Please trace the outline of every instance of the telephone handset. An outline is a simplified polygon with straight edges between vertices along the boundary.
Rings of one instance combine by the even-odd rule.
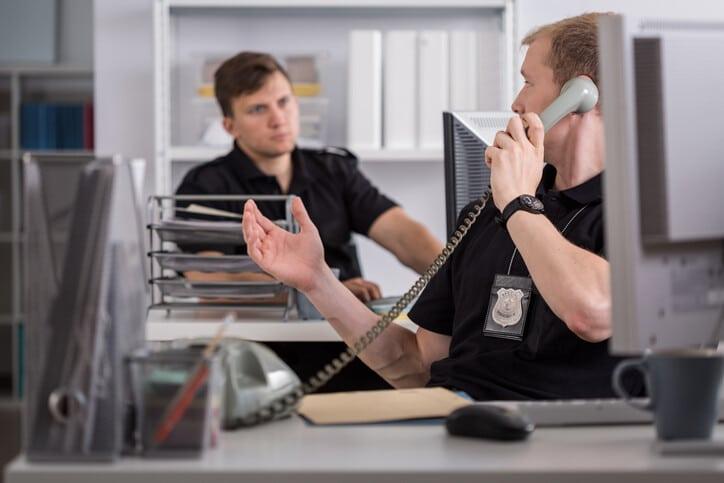
[[[335,358],[307,382],[241,421],[241,425],[251,425],[271,420],[286,413],[305,395],[316,391],[348,364],[378,337],[402,311],[422,290],[454,251],[487,204],[491,196],[491,190],[486,190],[472,210],[467,214],[464,221],[453,234],[443,250],[415,283],[375,325],[352,346]],[[560,95],[540,114],[545,133],[565,116],[571,113],[585,113],[594,108],[598,101],[598,89],[589,77],[579,76],[568,80],[563,86]]]
[[[567,81],[562,87],[559,95],[540,115],[544,128],[545,133],[564,117],[571,113],[584,113],[589,111],[594,108],[598,101],[599,94],[598,89],[591,79],[585,76],[577,76]]]

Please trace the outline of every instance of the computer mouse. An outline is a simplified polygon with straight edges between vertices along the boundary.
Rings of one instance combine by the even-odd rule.
[[[513,409],[487,404],[471,404],[452,411],[446,418],[446,429],[450,435],[505,441],[516,441],[526,439],[534,429],[534,424],[525,416]]]

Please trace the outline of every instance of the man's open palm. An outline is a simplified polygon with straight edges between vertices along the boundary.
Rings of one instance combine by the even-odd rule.
[[[315,278],[325,266],[323,246],[317,229],[309,217],[300,198],[295,197],[292,202],[292,213],[300,227],[300,233],[294,234],[279,227],[261,213],[252,199],[245,203],[242,226],[244,237],[246,241],[249,255],[262,269],[284,283],[304,291],[312,286]]]

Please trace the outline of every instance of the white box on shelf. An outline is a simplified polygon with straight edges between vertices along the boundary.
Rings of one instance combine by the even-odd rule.
[[[419,147],[423,149],[434,149],[441,148],[443,144],[442,112],[449,108],[448,36],[447,31],[429,30],[424,30],[419,32],[418,103],[419,108],[418,123],[418,131]]]
[[[298,97],[299,109],[300,130],[298,144],[303,147],[312,148],[321,148],[327,144],[328,106],[329,100],[325,97],[302,97]]]
[[[417,32],[413,30],[388,31],[385,38],[384,53],[384,87],[383,91],[384,105],[384,145],[386,149],[415,149],[417,142],[417,121]]]
[[[381,145],[382,75],[382,48],[381,32],[376,30],[351,30],[349,33],[347,121],[347,145],[353,149],[379,149]]]
[[[479,52],[478,56],[479,60],[479,67],[478,90],[479,94],[477,110],[484,111],[498,111],[508,108],[502,104],[504,88],[504,75],[499,66],[503,58],[502,53],[502,37],[499,32],[492,30],[480,31],[478,38]]]
[[[467,31],[458,30],[450,32],[450,102],[449,106],[452,111],[473,111],[478,109],[480,61],[479,51],[480,37],[479,33],[475,31]]]

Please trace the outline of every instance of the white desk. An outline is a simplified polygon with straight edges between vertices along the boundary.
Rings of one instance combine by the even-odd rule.
[[[547,482],[624,483],[628,481],[665,483],[686,481],[700,483],[724,481],[724,458],[713,456],[680,457],[660,456],[652,450],[653,428],[646,426],[619,426],[560,429],[538,429],[528,441],[520,443],[498,443],[447,436],[442,425],[396,425],[311,427],[295,417],[255,428],[224,433],[219,448],[208,451],[201,460],[151,460],[129,458],[107,465],[51,464],[28,464],[21,456],[13,461],[6,473],[6,483],[97,483],[276,482],[444,482]],[[724,439],[724,424],[717,428],[717,439]]]
[[[237,323],[230,325],[225,332],[225,336],[241,338],[262,342],[340,342],[341,338],[326,320],[306,320],[291,319],[286,322],[279,322],[280,312],[278,308],[265,309],[257,308],[236,311]],[[146,326],[146,336],[148,340],[159,341],[183,338],[209,338],[213,337],[226,312],[217,310],[174,311],[169,314],[162,310],[150,310]],[[395,323],[414,331],[418,327],[405,317],[397,319]]]

